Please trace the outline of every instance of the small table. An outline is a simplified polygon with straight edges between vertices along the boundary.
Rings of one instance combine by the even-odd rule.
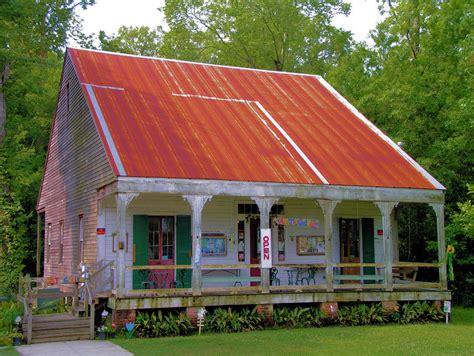
[[[288,275],[288,283],[289,285],[293,285],[294,283],[294,277],[295,273],[297,276],[298,270],[296,269],[287,269],[286,271]],[[296,283],[297,285],[297,281],[295,281]]]

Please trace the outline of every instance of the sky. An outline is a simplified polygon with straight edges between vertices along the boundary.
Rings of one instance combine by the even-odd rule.
[[[109,35],[116,32],[120,26],[124,25],[129,26],[144,26],[155,27],[158,25],[163,25],[163,17],[157,8],[163,6],[165,1],[161,0],[97,0],[95,5],[84,11],[80,8],[79,15],[83,20],[84,31],[88,34],[94,33],[98,34],[100,30],[104,30]],[[352,7],[351,15],[347,17],[339,15],[335,18],[333,23],[337,26],[350,31],[354,34],[354,38],[359,41],[367,40],[369,31],[374,28],[382,18],[378,11],[376,0],[345,0],[351,3]]]

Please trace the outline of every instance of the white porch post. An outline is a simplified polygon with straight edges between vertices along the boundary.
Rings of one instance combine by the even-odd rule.
[[[270,197],[252,197],[259,209],[260,215],[260,228],[263,229],[269,228],[269,217],[271,209],[274,203],[278,201],[278,198]],[[261,268],[261,283],[262,293],[269,293],[270,289],[270,268]],[[272,251],[272,247],[270,245],[270,251]],[[263,254],[263,248],[261,252]]]
[[[392,240],[393,262],[398,264],[399,260],[399,240],[398,227],[397,210],[398,209],[394,208],[391,214],[391,229],[392,233],[391,234]]]
[[[439,278],[440,288],[447,291],[447,278],[446,255],[445,235],[444,222],[444,204],[440,203],[431,203],[430,205],[435,212],[437,219],[437,234],[438,248],[439,270]]]
[[[183,195],[183,199],[188,202],[192,210],[192,255],[193,253],[192,262],[192,293],[197,296],[201,295],[202,284],[201,275],[202,277],[201,264],[201,245],[200,241],[201,235],[202,211],[207,202],[212,199],[212,196],[204,195]]]
[[[374,202],[381,212],[383,225],[383,237],[384,259],[384,263],[385,267],[384,271],[385,289],[388,291],[393,291],[393,276],[392,272],[393,258],[393,244],[391,236],[392,232],[391,225],[391,214],[394,207],[399,203],[395,202]]]
[[[127,208],[131,201],[139,195],[138,193],[125,193],[121,192],[116,194],[116,230],[118,233],[117,249],[116,258],[116,284],[117,292],[118,296],[123,296],[125,289],[125,255],[126,247],[125,249],[126,237],[126,212]]]
[[[335,208],[340,201],[328,200],[316,200],[323,211],[324,219],[325,250],[326,270],[326,290],[330,292],[334,291],[333,280],[334,271],[333,268],[333,254],[332,250],[333,224],[333,213]]]

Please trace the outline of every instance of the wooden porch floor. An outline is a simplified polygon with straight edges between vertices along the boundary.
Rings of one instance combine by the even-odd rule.
[[[242,287],[237,291],[230,288],[215,288],[203,289],[201,296],[192,296],[192,289],[157,290],[149,290],[131,291],[121,297],[114,295],[108,298],[108,307],[118,310],[143,309],[179,308],[191,307],[272,304],[292,304],[334,302],[375,302],[386,301],[451,300],[451,292],[438,290],[433,288],[415,288],[408,286],[398,287],[391,291],[385,291],[377,288],[361,290],[356,289],[348,290],[337,290],[333,292],[328,292],[322,288],[315,288],[315,286],[300,286],[282,287],[272,286],[270,293],[265,294],[257,287]]]

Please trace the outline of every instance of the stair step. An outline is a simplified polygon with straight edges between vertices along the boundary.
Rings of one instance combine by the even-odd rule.
[[[41,337],[46,337],[67,336],[81,335],[85,334],[89,335],[89,331],[90,331],[89,327],[80,327],[82,328],[64,329],[59,329],[37,330],[33,330],[32,333],[32,338]]]
[[[90,340],[89,334],[80,334],[78,335],[57,336],[47,337],[40,337],[32,338],[31,344],[42,343],[52,342],[65,341],[86,340]]]
[[[59,314],[45,314],[33,315],[32,320],[34,321],[32,322],[39,321],[48,321],[67,320],[76,319],[76,317],[75,317],[69,313],[61,313]]]
[[[83,321],[71,323],[58,322],[54,323],[49,323],[33,324],[32,329],[32,331],[41,330],[45,330],[66,329],[87,328],[88,328],[90,324],[88,320],[87,321]],[[23,331],[26,332],[26,327],[27,326],[23,327]]]

